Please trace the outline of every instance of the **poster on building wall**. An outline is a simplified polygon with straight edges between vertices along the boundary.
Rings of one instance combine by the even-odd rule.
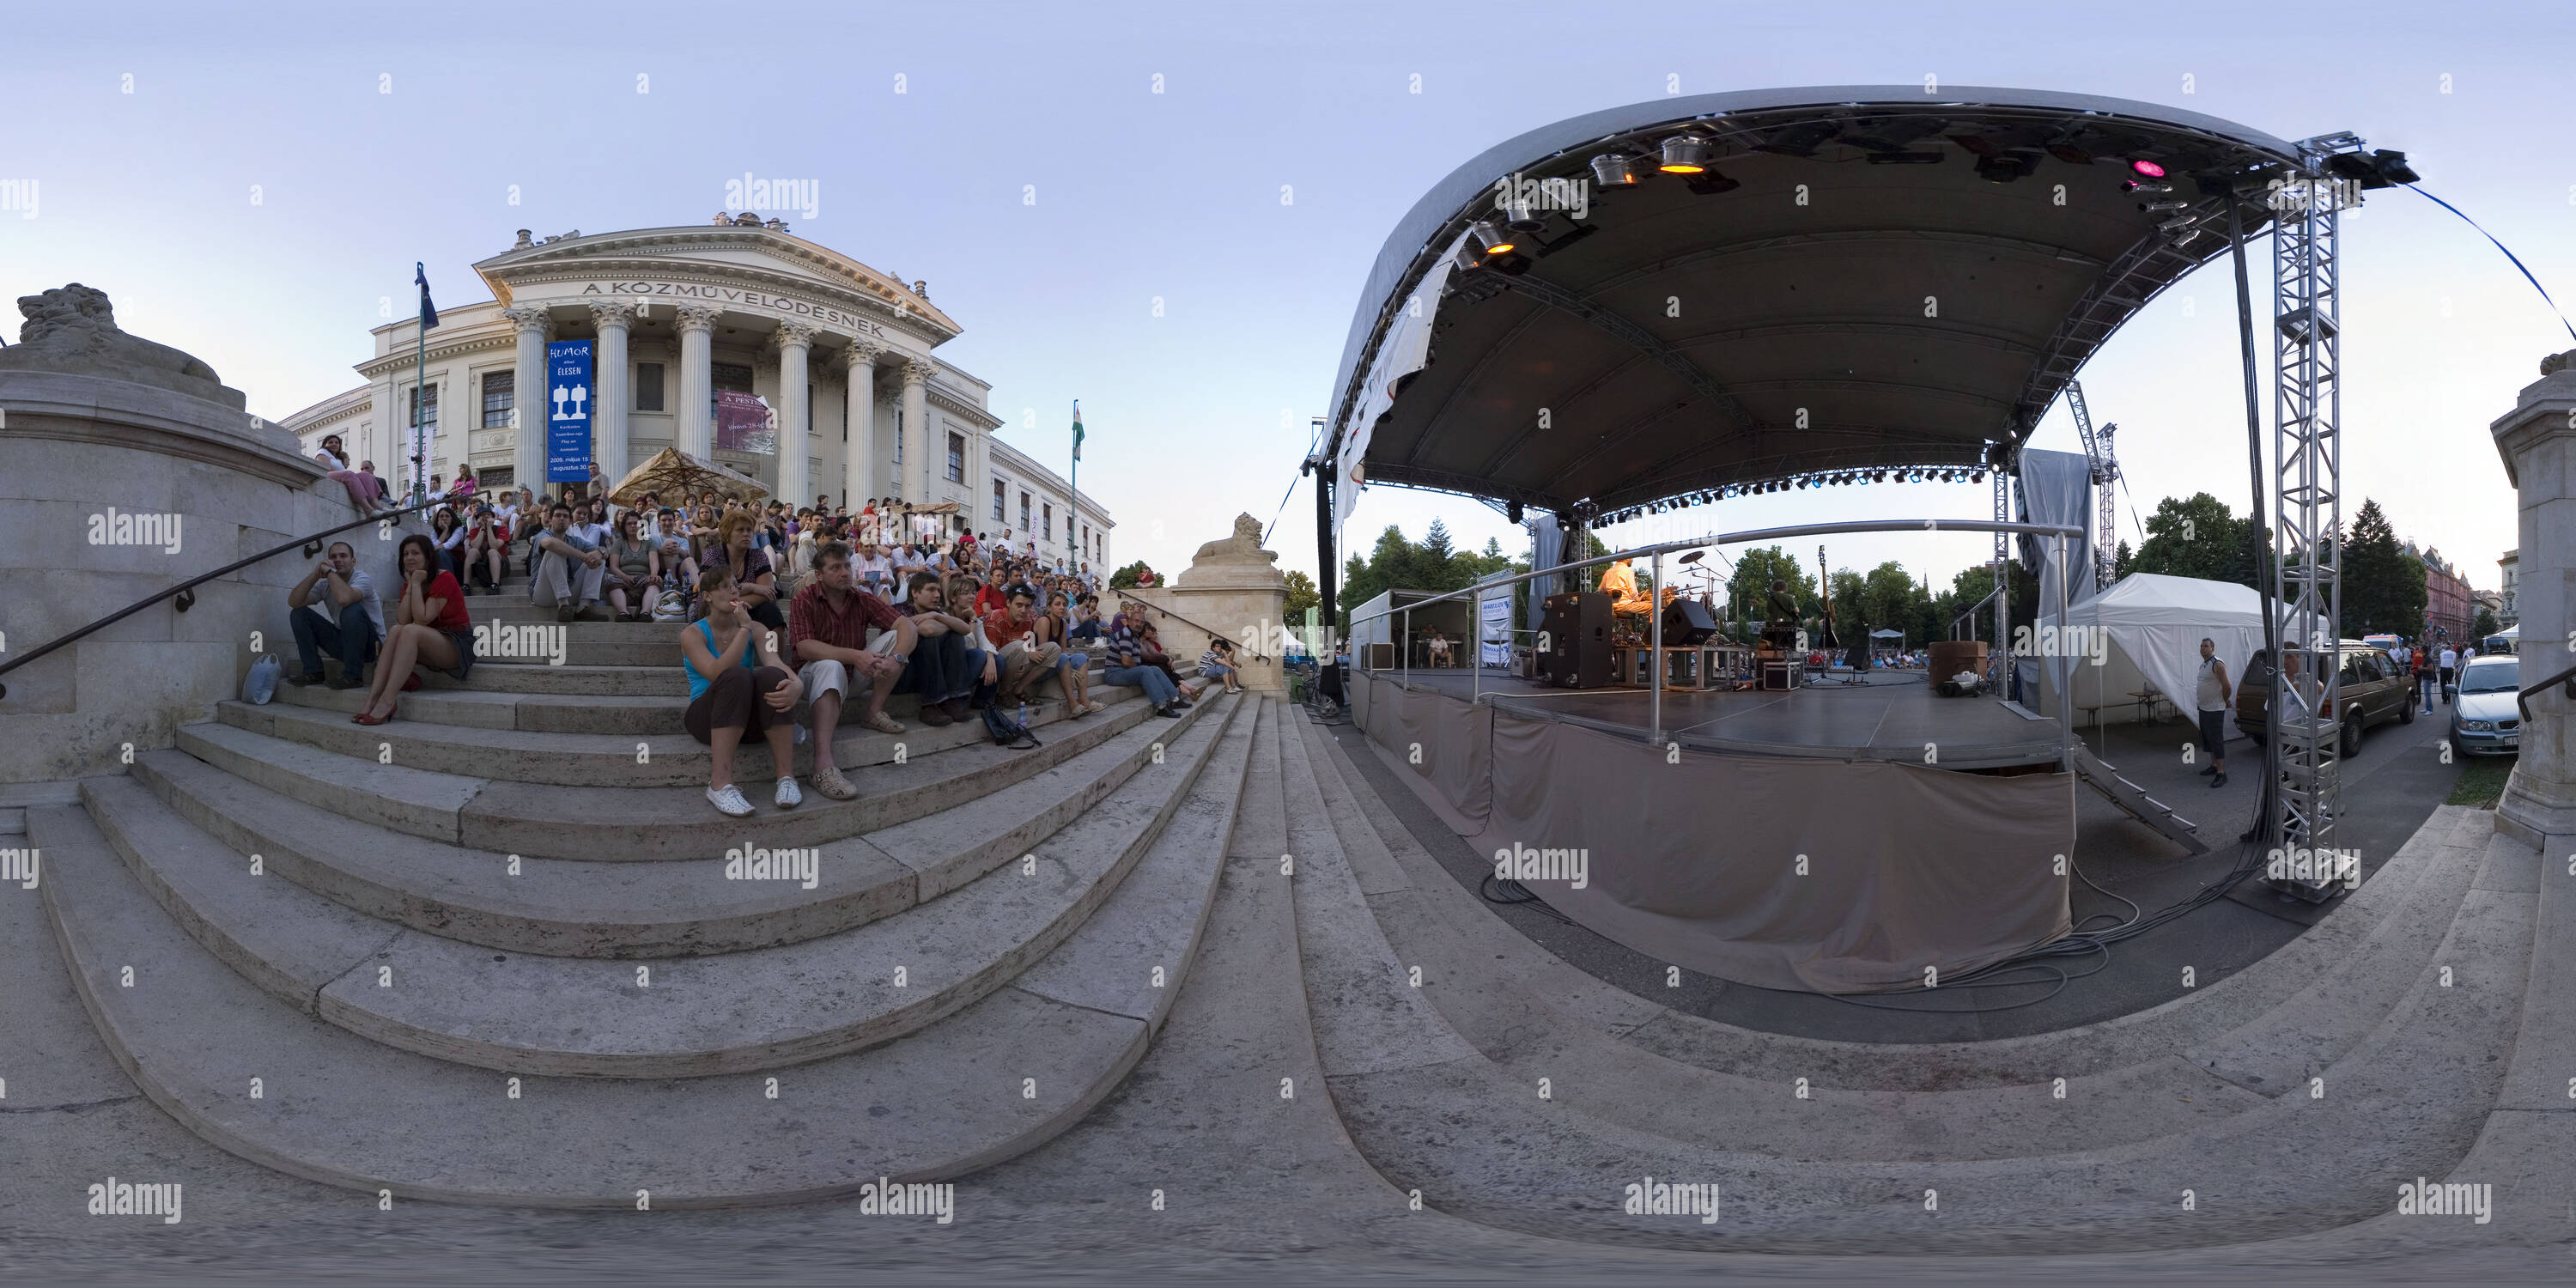
[[[715,446],[719,449],[769,455],[776,454],[776,437],[771,409],[755,395],[747,391],[721,390],[717,394]]]
[[[548,370],[546,403],[542,409],[546,417],[547,482],[580,482],[588,479],[591,458],[592,341],[555,341],[547,345]]]

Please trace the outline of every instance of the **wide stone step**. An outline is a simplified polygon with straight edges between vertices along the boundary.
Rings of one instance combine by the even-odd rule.
[[[52,808],[40,822],[51,863],[44,895],[78,987],[117,1061],[155,1103],[203,1138],[247,1160],[318,1182],[409,1199],[541,1207],[635,1210],[641,1191],[656,1210],[727,1207],[851,1198],[883,1176],[906,1182],[951,1181],[1036,1147],[1068,1128],[1108,1094],[1147,1050],[1152,1013],[1100,1009],[1119,992],[1112,982],[1073,1004],[1008,986],[909,1037],[871,1050],[766,1074],[667,1080],[512,1078],[376,1044],[276,1001],[216,959],[163,913],[79,810]],[[1088,934],[1138,934],[1143,922],[1105,909],[1056,953],[1097,955]],[[1151,951],[1177,992],[1194,945],[1172,938]],[[1215,873],[1190,873],[1148,858],[1129,883]],[[1131,973],[1140,957],[1111,953],[1090,960]],[[1181,905],[1193,892],[1175,887],[1154,902]],[[1239,787],[1239,773],[1210,786],[1219,796]],[[1179,843],[1186,809],[1165,837]],[[1224,849],[1193,835],[1211,859]]]
[[[2287,1076],[2265,1083],[2214,1061],[2213,1052],[2291,1050],[2301,1069],[2321,1068],[2347,1051],[2399,1002],[2439,941],[2477,864],[2457,847],[2484,839],[2485,814],[2471,810],[2451,823],[2453,847],[2431,855],[2414,845],[2415,864],[2364,886],[2395,891],[2427,869],[2439,876],[2345,955],[2339,971],[2198,1052],[2144,1049],[2129,1063],[1939,1091],[1838,1086],[1820,1061],[1807,1072],[1764,1078],[1727,1074],[1663,1057],[1624,1040],[1663,1009],[1564,965],[1494,917],[1418,846],[1373,792],[1345,777],[1329,744],[1315,736],[1307,743],[1325,815],[1369,823],[1333,829],[1378,924],[1358,932],[1382,931],[1402,961],[1426,974],[1420,991],[1462,1038],[1507,1070],[1565,1086],[1560,1098],[1597,1116],[1687,1142],[1808,1159],[2012,1158],[2058,1153],[2075,1133],[2096,1146],[2151,1139],[2249,1109],[2292,1085]],[[2000,1043],[1969,1043],[1940,1048],[1956,1064]],[[1369,955],[1348,946],[1326,956],[1346,963]]]
[[[356,705],[347,691],[320,690],[309,706],[293,701],[260,705],[231,700],[217,703],[217,719],[234,727],[352,757],[435,772],[526,784],[618,788],[706,785],[713,764],[711,747],[676,729],[678,712],[671,712],[673,731],[661,733],[593,733],[525,730],[399,717],[381,726],[360,726],[350,719]],[[835,763],[846,768],[890,762],[990,740],[979,716],[937,727],[919,723],[917,699],[901,734],[883,734],[845,718],[835,733]],[[777,776],[766,740],[747,740],[735,751],[735,775],[747,794]],[[582,712],[580,700],[527,711],[532,720],[579,722],[619,718]],[[1076,724],[1110,715],[1067,717],[1062,702],[1050,699],[1028,703],[1031,726],[1070,719]],[[496,713],[441,694],[426,704],[432,717]],[[1137,696],[1137,689],[1111,687],[1095,693],[1098,700],[1112,704]],[[796,773],[810,772],[811,750],[801,746],[796,750]]]
[[[655,664],[623,666],[478,666],[463,683],[438,673],[425,676],[424,691],[476,691],[545,694],[588,695],[601,697],[686,696],[688,689],[685,673],[667,658]]]
[[[484,691],[471,688],[424,689],[404,696],[399,713],[404,721],[469,728],[537,732],[646,736],[684,733],[683,717],[690,700],[684,694],[615,696]],[[275,703],[346,717],[359,713],[366,705],[366,690],[284,685],[276,691]],[[517,673],[533,668],[510,668]]]
[[[922,819],[820,846],[813,890],[792,883],[728,880],[720,853],[692,862],[653,863],[520,857],[514,874],[510,855],[433,841],[350,819],[255,784],[178,751],[139,754],[133,777],[193,824],[240,854],[260,853],[270,871],[355,911],[441,936],[508,951],[554,956],[655,957],[734,952],[807,940],[894,915],[1018,858],[1162,755],[1188,722],[1153,720],[1033,776]],[[1205,704],[1189,713],[1194,720],[1214,709]]]
[[[2104,1145],[2153,1138],[2260,1106],[2264,1099],[2169,1054],[2141,1064],[2055,1082],[1932,1093],[1858,1090],[1821,1083],[1757,1080],[1674,1061],[1618,1040],[1618,1027],[1651,1011],[1640,1000],[1597,981],[1569,990],[1514,974],[1478,970],[1496,961],[1441,925],[1445,894],[1467,895],[1444,870],[1414,871],[1395,856],[1379,829],[1411,842],[1373,793],[1346,780],[1329,745],[1310,728],[1289,755],[1291,794],[1312,785],[1321,816],[1339,821],[1330,838],[1308,838],[1319,863],[1345,862],[1365,904],[1309,898],[1301,908],[1313,972],[1335,974],[1339,1006],[1318,1024],[1365,1024],[1365,1016],[1433,1009],[1440,1026],[1528,1085],[1549,1078],[1555,1099],[1606,1121],[1709,1147],[1802,1159],[1945,1159],[2018,1157],[2062,1152],[2071,1138]],[[1481,909],[1460,905],[1447,911],[1492,922],[1502,935],[1518,934]],[[1437,954],[1416,951],[1430,938],[1448,941]],[[1381,1036],[1401,1048],[1412,1041],[1401,1030]]]
[[[2041,1034],[1985,1042],[1893,1044],[1816,1040],[1759,1032],[1642,1002],[1648,1012],[1626,1019],[1621,1039],[1676,1060],[1772,1082],[1802,1076],[1820,1085],[1882,1090],[1937,1090],[2024,1085],[2130,1066],[2209,1043],[2252,1023],[2342,968],[2380,926],[2428,893],[2427,882],[2451,836],[2475,811],[2444,806],[2357,891],[2345,897],[2332,915],[2261,960],[2215,983],[2176,989],[2172,999],[2117,1019]],[[1486,913],[1479,941],[1509,945],[1489,950],[1515,953],[1514,964],[1536,971],[1573,971]],[[2438,917],[2451,909],[2433,890]],[[1453,926],[1478,923],[1451,916]]]
[[[1298,835],[1300,948],[1325,1068],[1354,1140],[1388,1178],[1447,1211],[1538,1233],[1603,1241],[1776,1250],[2062,1251],[2185,1246],[2218,1238],[2261,1238],[2361,1218],[2388,1207],[2392,1175],[2442,1175],[2473,1141],[2502,1077],[2492,1054],[2511,1041],[2530,944],[2530,896],[2477,890],[2457,905],[2449,934],[2398,1005],[2340,1060],[2320,1071],[2322,1098],[2233,1096],[2241,1111],[2106,1148],[2072,1118],[2059,1149],[2046,1156],[1958,1160],[1904,1138],[1906,1096],[1844,1103],[1840,1110],[1877,1109],[1876,1127],[1915,1158],[1826,1162],[1684,1140],[1595,1112],[1654,1087],[1584,1085],[1601,1070],[1578,1060],[1505,1066],[1472,1047],[1406,979],[1370,916],[1360,880],[1325,832]],[[1623,1185],[1647,1179],[1725,1183],[1722,1222],[1624,1214]],[[1684,1106],[1715,1114],[1733,1107],[1701,1097]],[[2196,1218],[2179,1220],[2183,1190],[2194,1191]],[[1785,1106],[1795,1098],[1785,1079],[1766,1091]],[[1287,786],[1293,798],[1301,785],[1292,747]],[[2441,988],[2436,964],[2453,967],[2452,988]]]
[[[1181,802],[1225,728],[1223,714],[1180,737],[1163,764],[1148,766],[1076,821],[1034,846],[1027,864],[1007,864],[909,912],[826,937],[772,948],[647,962],[512,954],[393,926],[330,902],[276,876],[251,874],[238,852],[200,831],[130,778],[91,779],[83,795],[100,830],[178,923],[218,956],[281,1000],[388,1046],[503,1072],[548,1076],[676,1078],[770,1069],[855,1052],[913,1032],[1001,987],[1060,944],[1111,894]]]
[[[181,727],[178,749],[263,787],[347,817],[434,840],[521,856],[617,861],[717,858],[754,832],[771,847],[819,846],[928,816],[1041,773],[1154,717],[1140,698],[1072,723],[1048,721],[1041,747],[1008,751],[984,741],[909,756],[901,763],[841,762],[861,794],[851,801],[831,801],[809,790],[801,807],[783,812],[770,805],[764,777],[740,773],[756,813],[748,819],[728,819],[706,803],[703,791],[667,787],[575,789],[440,773],[344,755],[216,722]]]

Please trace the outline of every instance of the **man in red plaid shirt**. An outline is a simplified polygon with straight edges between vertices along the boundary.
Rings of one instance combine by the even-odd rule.
[[[798,664],[804,692],[809,696],[814,745],[811,784],[829,799],[848,800],[858,793],[834,765],[832,741],[848,691],[857,676],[870,680],[871,688],[863,725],[886,734],[901,734],[905,728],[882,710],[918,639],[914,624],[876,596],[853,586],[848,545],[832,541],[816,550],[813,578],[791,601],[789,615],[790,659]],[[871,627],[881,631],[872,648],[864,636]]]

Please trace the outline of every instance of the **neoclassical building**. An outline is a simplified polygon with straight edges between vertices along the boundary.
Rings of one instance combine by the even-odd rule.
[[[1002,422],[988,408],[990,385],[934,356],[961,328],[927,301],[925,282],[910,285],[789,232],[783,221],[719,214],[710,224],[534,239],[523,229],[513,247],[474,266],[493,298],[440,311],[440,325],[429,330],[425,368],[416,368],[419,326],[412,317],[373,329],[375,355],[355,367],[368,383],[293,414],[283,423],[309,447],[332,432],[401,490],[408,486],[407,441],[415,407],[430,431],[430,472],[447,477],[468,460],[488,489],[545,477],[545,434],[514,430],[521,392],[545,387],[548,340],[593,340],[593,457],[612,481],[669,445],[756,477],[793,505],[899,496],[919,504],[957,503],[953,527],[1037,540],[1041,555],[1108,568],[1111,517],[1089,497],[1073,498],[1063,478],[992,437]],[[777,414],[775,455],[716,448],[715,403],[721,390],[755,393]]]

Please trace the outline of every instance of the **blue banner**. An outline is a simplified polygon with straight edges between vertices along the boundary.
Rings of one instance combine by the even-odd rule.
[[[547,386],[538,408],[546,418],[546,482],[587,482],[592,454],[592,341],[564,341],[548,343]]]

